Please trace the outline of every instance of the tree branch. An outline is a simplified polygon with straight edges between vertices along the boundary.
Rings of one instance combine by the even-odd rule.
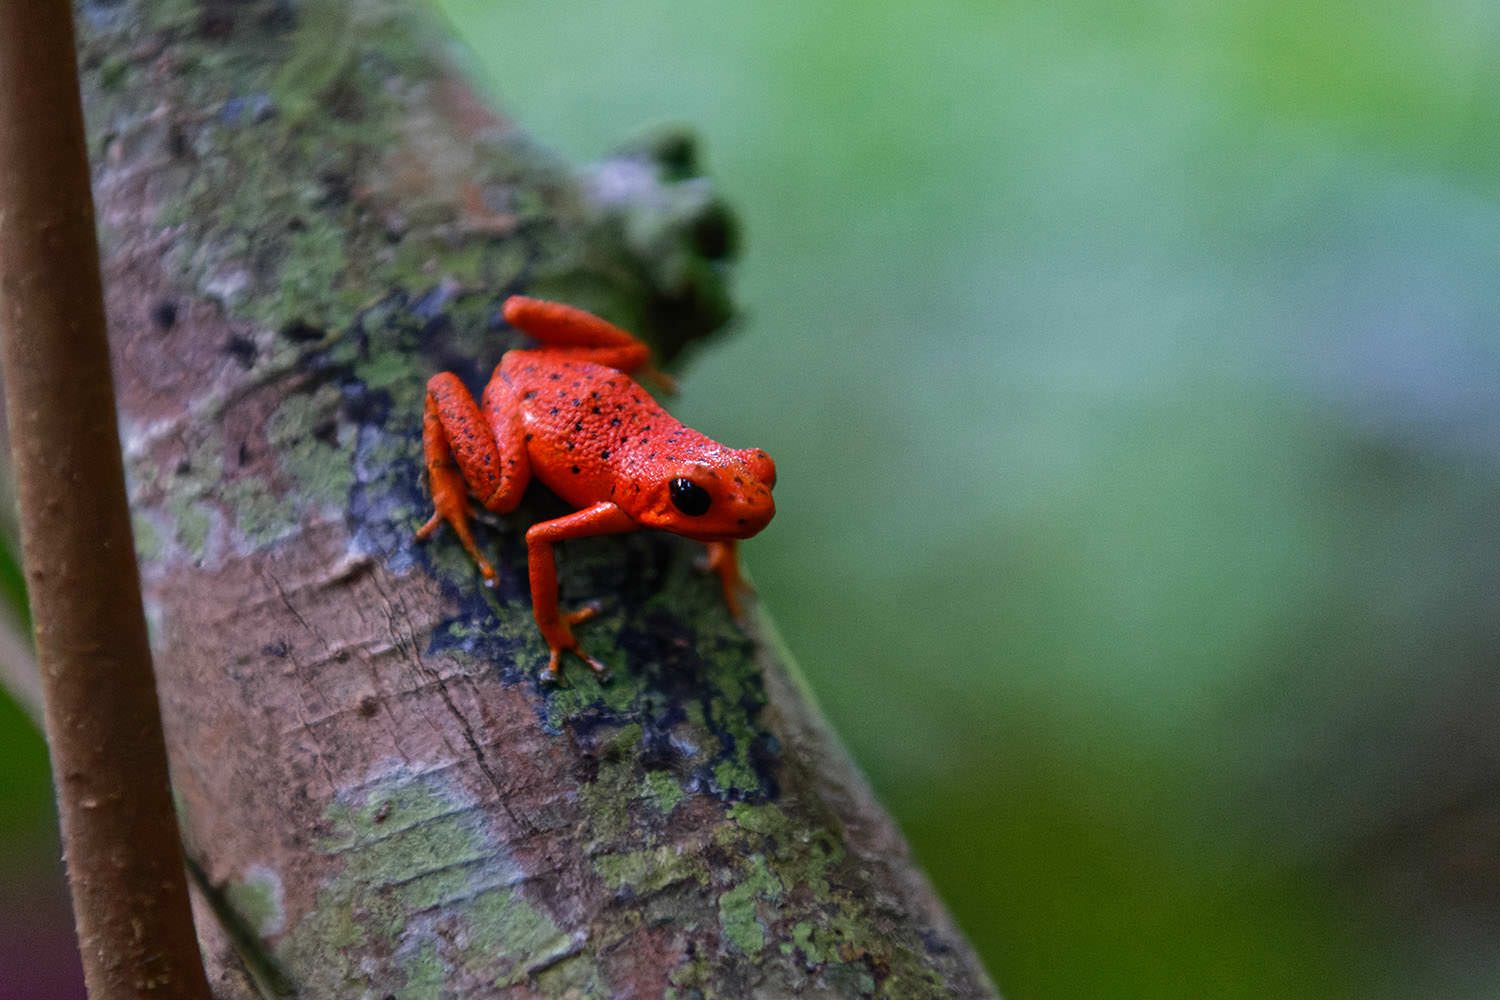
[[[130,483],[175,777],[190,850],[212,907],[237,915],[203,936],[217,990],[238,997],[269,969],[303,996],[801,995],[990,996],[993,988],[910,859],[902,839],[826,728],[761,614],[744,631],[727,618],[714,583],[693,571],[694,545],[652,532],[567,543],[559,552],[564,600],[602,599],[605,612],[581,636],[616,672],[606,687],[578,669],[563,690],[538,683],[547,655],[527,602],[524,528],[564,508],[540,489],[512,516],[476,527],[501,576],[491,591],[451,537],[416,546],[411,536],[429,511],[419,447],[423,388],[432,372],[452,369],[476,389],[516,338],[497,313],[505,296],[520,291],[581,305],[647,337],[668,360],[726,323],[734,220],[699,169],[691,140],[667,133],[579,171],[555,159],[475,97],[441,54],[451,49],[420,13],[392,4],[120,0],[91,10],[83,52],[93,136]]]

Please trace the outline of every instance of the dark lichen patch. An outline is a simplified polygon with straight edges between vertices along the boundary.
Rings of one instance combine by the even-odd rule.
[[[606,685],[582,676],[571,688],[547,693],[542,721],[553,731],[571,730],[578,739],[635,725],[643,733],[635,755],[641,765],[682,775],[681,788],[729,799],[769,799],[777,794],[774,773],[776,741],[758,717],[766,702],[763,683],[738,642],[723,633],[702,635],[683,616],[658,609],[599,622],[616,625],[609,637],[628,666]],[[622,602],[629,600],[630,586],[617,591]],[[691,601],[680,613],[690,615]]]

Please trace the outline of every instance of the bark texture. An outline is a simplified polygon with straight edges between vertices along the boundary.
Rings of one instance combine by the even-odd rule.
[[[45,702],[45,718],[82,961],[90,995],[97,1000],[150,997],[200,1000],[209,996],[191,921],[183,855],[171,802],[165,751],[126,502],[69,1],[37,0],[0,7],[0,326],[4,333],[4,382],[29,591]]]
[[[450,535],[420,547],[411,536],[430,510],[419,458],[423,383],[435,370],[455,370],[476,390],[514,337],[497,316],[504,296],[523,291],[588,307],[650,339],[667,359],[726,323],[733,224],[682,135],[663,135],[584,170],[569,169],[484,106],[453,71],[423,10],[378,0],[95,0],[78,8],[126,456],[173,772],[215,989],[223,996],[990,996],[993,988],[910,859],[903,841],[827,729],[765,618],[732,624],[688,541],[649,533],[568,543],[559,552],[564,601],[602,598],[605,612],[580,633],[616,675],[603,687],[574,663],[566,689],[538,683],[547,653],[530,616],[522,532],[562,508],[538,488],[513,516],[476,526],[501,575],[490,591]]]

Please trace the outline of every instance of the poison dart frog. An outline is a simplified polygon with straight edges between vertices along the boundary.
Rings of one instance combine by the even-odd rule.
[[[446,520],[489,583],[496,572],[479,550],[468,526],[470,492],[487,510],[504,515],[516,507],[533,476],[577,510],[572,514],[533,525],[526,534],[534,617],[551,652],[545,679],[558,680],[562,653],[573,653],[601,676],[608,668],[581,648],[571,628],[598,613],[597,603],[572,612],[560,612],[554,544],[569,539],[655,528],[705,543],[705,568],[717,574],[728,609],[737,619],[742,586],[735,544],[760,532],[774,516],[775,465],[765,450],[729,448],[674,420],[631,376],[637,373],[670,388],[670,380],[650,367],[648,346],[609,322],[572,306],[514,295],[503,306],[505,321],[539,341],[539,348],[510,350],[502,358],[477,403],[455,373],[438,373],[428,382],[423,423],[424,451],[435,511],[416,536],[426,540]]]

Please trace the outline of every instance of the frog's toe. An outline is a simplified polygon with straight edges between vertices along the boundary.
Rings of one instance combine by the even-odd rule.
[[[541,676],[542,683],[568,686],[562,667],[562,658],[565,653],[570,653],[586,664],[601,683],[607,682],[613,676],[609,666],[583,650],[581,646],[575,642],[571,644],[552,647],[548,663]],[[591,613],[597,613],[595,608]]]
[[[561,649],[555,648],[551,650],[548,664],[540,674],[540,680],[544,685],[562,687],[568,687],[566,678],[561,669]]]
[[[599,614],[602,607],[599,602],[591,602],[571,612],[563,613],[561,617],[569,626],[580,624],[589,621]]]
[[[576,647],[571,651],[582,660],[590,669],[601,684],[609,681],[612,675],[610,668],[602,662],[584,652],[581,648]]]
[[[431,517],[415,533],[416,540],[422,542],[430,538],[445,521],[452,526],[461,543],[481,573],[487,585],[494,586],[497,581],[497,572],[480,551],[468,523],[466,510],[439,503]]]

